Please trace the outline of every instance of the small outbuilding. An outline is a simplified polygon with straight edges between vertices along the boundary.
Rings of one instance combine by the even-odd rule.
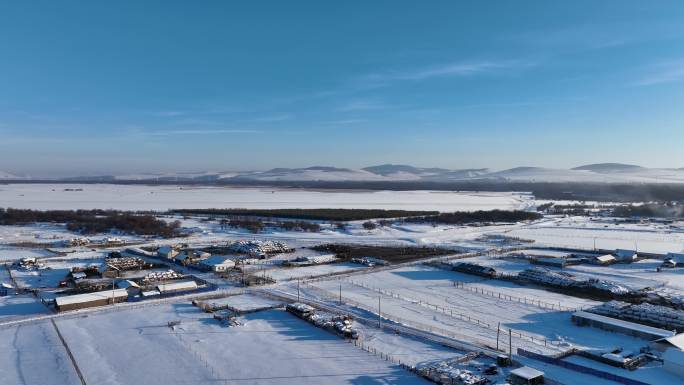
[[[0,284],[0,296],[4,296],[9,295],[10,290],[14,289],[13,288],[13,286],[11,284],[2,282],[4,283]]]
[[[616,249],[613,255],[614,255],[618,262],[631,262],[636,261],[638,256],[636,251],[632,250],[622,249]]]
[[[140,286],[135,282],[131,280],[124,280],[117,282],[117,284],[116,284],[118,288],[127,290],[131,295],[136,296],[140,294],[142,290]]]
[[[684,266],[684,253],[672,253],[672,252],[667,254],[664,260],[663,267],[669,267],[671,268],[680,267]]]
[[[602,255],[593,257],[590,261],[592,264],[599,265],[609,265],[614,263],[618,260],[615,256],[608,254],[606,255]]]
[[[221,256],[212,256],[204,260],[200,261],[200,265],[204,268],[216,272],[224,272],[229,270],[235,267],[235,262],[227,257]]]
[[[85,272],[73,272],[71,275],[74,280],[79,280],[87,278],[87,276]]]
[[[160,247],[157,251],[157,255],[162,258],[171,259],[173,259],[179,253],[172,246],[168,245],[165,245]]]
[[[162,294],[167,294],[188,291],[194,290],[198,289],[198,284],[194,281],[175,281],[172,282],[160,284],[156,286],[157,290]]]
[[[536,369],[526,366],[521,367],[511,371],[509,377],[509,381],[511,385],[535,385],[544,384],[544,373]]]
[[[479,264],[464,262],[458,262],[451,264],[453,270],[459,272],[481,276],[491,278],[496,276],[496,270],[489,266],[477,265]]]
[[[684,332],[679,334],[675,335],[658,339],[650,343],[650,349],[658,351],[663,352],[671,348],[680,350],[684,350]]]
[[[579,326],[590,326],[606,330],[625,334],[649,340],[653,340],[671,337],[674,335],[674,332],[649,326],[597,314],[583,311],[578,311],[572,314],[572,319],[575,324]]]
[[[174,259],[175,261],[185,265],[197,263],[210,257],[212,255],[210,253],[194,250],[185,250],[175,256]]]

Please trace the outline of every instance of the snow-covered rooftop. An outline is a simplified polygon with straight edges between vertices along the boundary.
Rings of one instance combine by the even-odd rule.
[[[666,342],[679,349],[684,351],[684,333],[681,333],[676,335],[658,340],[660,342]]]
[[[57,297],[55,301],[56,301],[57,306],[61,306],[80,303],[84,303],[96,301],[104,299],[128,297],[128,293],[126,289],[116,289],[114,290],[109,290],[97,292],[73,295],[67,296]]]
[[[510,373],[515,376],[521,378],[528,380],[530,380],[544,375],[544,373],[540,371],[533,368],[527,366],[523,366],[523,367],[512,370]]]
[[[157,285],[157,289],[162,293],[169,291],[188,290],[196,289],[198,287],[196,281],[179,281],[177,282],[165,283]]]
[[[623,328],[642,332],[663,337],[664,338],[673,336],[674,332],[649,326],[639,324],[614,318],[600,315],[583,311],[578,311],[572,314],[574,316],[579,317]]]

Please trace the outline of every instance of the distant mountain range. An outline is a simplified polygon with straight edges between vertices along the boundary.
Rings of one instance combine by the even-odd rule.
[[[265,171],[239,172],[158,173],[94,176],[77,176],[66,178],[34,178],[27,176],[19,176],[0,171],[0,180],[15,181],[50,180],[76,182],[173,182],[266,182],[372,182],[448,182],[471,181],[532,182],[581,182],[604,183],[684,183],[684,168],[648,168],[635,165],[615,163],[601,163],[580,166],[572,169],[557,169],[537,167],[517,167],[505,170],[424,168],[405,165],[386,164],[357,169],[318,166],[303,168],[277,168]]]

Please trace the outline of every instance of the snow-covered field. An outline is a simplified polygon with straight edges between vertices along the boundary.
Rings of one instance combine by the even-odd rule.
[[[3,246],[0,243],[0,262],[11,261],[26,257],[38,257],[36,258],[53,256],[56,255],[44,249],[28,248],[13,247]]]
[[[2,343],[0,351],[0,378],[3,385],[31,385],[35,384],[46,385],[72,385],[81,384],[71,363],[64,347],[61,343],[53,326],[49,321],[5,328],[0,328],[0,339]]]
[[[559,218],[553,221],[546,221],[507,231],[506,235],[534,240],[539,244],[553,246],[570,247],[591,249],[595,246],[599,249],[612,249],[621,248],[656,253],[678,252],[684,249],[684,229],[656,224],[624,224],[616,225],[609,220],[592,221],[585,217],[569,217],[567,218]]]
[[[197,217],[181,218],[183,228],[194,230],[189,236],[172,239],[136,239],[136,247],[183,243],[194,249],[240,239],[280,240],[296,250],[245,266],[249,273],[274,277],[277,283],[263,287],[245,289],[249,294],[213,300],[246,310],[268,307],[297,295],[299,278],[302,298],[340,308],[359,317],[375,320],[379,311],[389,325],[403,324],[414,329],[485,348],[497,347],[497,329],[500,325],[499,350],[508,349],[508,329],[513,332],[513,346],[550,355],[574,347],[608,350],[618,347],[637,352],[648,341],[593,328],[575,326],[570,319],[572,310],[594,306],[597,302],[522,285],[429,267],[418,262],[408,265],[370,268],[345,262],[299,267],[282,266],[284,260],[321,254],[307,247],[328,243],[446,247],[455,251],[484,251],[468,260],[514,274],[531,266],[525,259],[500,258],[510,252],[493,249],[509,245],[491,234],[535,240],[517,249],[538,246],[569,246],[587,249],[623,247],[658,253],[681,250],[684,245],[684,228],[678,224],[616,224],[613,219],[549,216],[535,222],[478,226],[430,225],[398,222],[367,231],[360,221],[351,221],[345,229],[324,222],[322,231],[313,233],[270,228],[256,235]],[[177,297],[89,311],[53,315],[88,384],[225,384],[342,384],[365,385],[424,383],[411,373],[280,310],[266,310],[240,317],[244,325],[226,328],[188,303],[190,299]],[[472,194],[420,192],[325,192],[285,190],[202,188],[181,190],[176,187],[84,185],[84,191],[37,191],[47,185],[16,185],[38,190],[13,197],[14,201],[54,193],[43,208],[73,208],[86,205],[110,204],[117,208],[143,208],[197,207],[340,207],[357,199],[374,208],[434,209],[527,208],[535,202],[517,194]],[[41,269],[28,270],[7,264],[19,286],[49,293],[73,268],[100,264],[107,252],[117,248],[53,247],[54,241],[79,236],[58,225],[35,224],[24,226],[0,226],[0,262],[10,262],[26,256],[37,256]],[[0,384],[80,384],[54,326],[48,321],[35,321],[18,326],[0,325],[0,341],[7,341],[0,353]],[[429,338],[418,339],[405,329],[397,334],[367,322],[358,322],[365,345],[415,366],[431,360],[459,357],[466,347],[448,348]],[[574,274],[613,281],[636,288],[655,287],[677,295],[684,293],[683,269],[656,270],[661,260],[647,259],[631,264],[567,266],[565,270]],[[51,317],[50,311],[31,295],[10,293],[8,297],[0,297],[0,324],[34,316]],[[654,384],[675,384],[679,382],[656,364],[633,372],[613,368],[614,372]],[[233,288],[236,282],[186,266],[172,265],[175,270],[215,283],[219,289]],[[564,369],[524,360],[558,379],[576,378],[584,383],[608,384]],[[0,273],[1,282],[12,282],[4,265]],[[148,271],[132,271],[121,276],[140,276]],[[181,321],[174,329],[167,326],[171,321]],[[559,257],[565,253],[554,251],[547,254]],[[344,303],[337,302],[341,288]],[[338,276],[324,277],[332,273],[349,273]],[[28,242],[24,248],[13,244]],[[537,249],[525,252],[545,253]]]
[[[0,186],[0,207],[36,209],[86,209],[161,210],[187,208],[345,208],[423,210],[453,211],[462,210],[520,209],[528,207],[533,201],[530,196],[519,193],[414,191],[377,191],[309,190],[269,188],[206,187],[93,184],[74,185],[46,184],[10,184]]]
[[[356,384],[363,385],[386,384],[428,384],[423,380],[393,364],[363,351],[334,335],[313,326],[281,310],[258,312],[241,317],[242,326],[223,327],[209,315],[185,303],[91,315],[86,318],[61,319],[56,322],[89,384],[222,384]],[[168,321],[181,321],[174,329],[167,326]],[[22,353],[23,345],[15,348]]]
[[[227,307],[240,312],[249,312],[279,306],[284,306],[283,302],[262,297],[250,294],[240,294],[221,298],[205,300],[201,302],[208,305],[212,308]]]
[[[359,270],[365,267],[362,265],[350,263],[335,263],[333,264],[326,264],[310,266],[283,268],[267,270],[265,274],[279,281],[313,277],[329,274],[340,273],[351,271]]]
[[[618,334],[606,333],[589,328],[578,328],[570,321],[571,311],[566,310],[592,306],[597,302],[546,291],[540,288],[526,287],[503,281],[490,280],[424,266],[413,266],[394,270],[354,276],[347,279],[318,282],[312,284],[336,296],[342,284],[342,296],[365,305],[368,309],[377,309],[380,297],[381,312],[391,318],[404,319],[414,323],[451,331],[462,336],[464,340],[496,347],[497,324],[506,331],[510,328],[525,335],[521,338],[515,338],[514,346],[547,353],[566,349],[570,346],[606,348],[621,344],[636,348],[643,345],[644,341]],[[485,290],[487,294],[455,287],[453,281],[469,282],[468,287]],[[558,310],[559,304],[563,311]]]

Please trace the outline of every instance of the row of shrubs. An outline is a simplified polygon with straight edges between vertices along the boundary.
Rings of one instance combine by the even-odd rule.
[[[159,236],[167,238],[179,236],[180,221],[175,221],[170,223],[149,214],[141,214],[130,212],[123,212],[111,210],[54,210],[42,211],[26,209],[0,209],[0,225],[21,225],[38,222],[57,223],[65,223],[68,230],[88,234],[102,233],[117,230],[121,232],[139,235],[146,235]]]
[[[222,224],[234,228],[242,228],[254,233],[258,233],[264,230],[268,226],[277,227],[289,231],[297,231],[316,232],[320,231],[320,224],[304,221],[289,221],[267,222],[257,219],[240,219],[236,218],[226,221],[222,221]]]
[[[407,222],[423,223],[454,224],[464,224],[490,222],[515,222],[537,220],[543,218],[542,214],[535,212],[530,212],[518,210],[509,211],[503,210],[497,210],[464,212],[441,213],[437,215],[425,216],[403,219]]]
[[[404,222],[417,223],[448,224],[461,224],[491,222],[514,222],[534,220],[544,217],[539,213],[515,210],[517,211],[492,210],[488,211],[462,212],[444,213],[433,215],[406,218],[402,219]],[[320,224],[304,221],[287,221],[265,222],[261,219],[243,218],[234,218],[229,220],[221,220],[223,224],[235,228],[244,228],[254,233],[258,233],[264,230],[266,226],[278,227],[290,231],[296,230],[310,232],[316,232],[320,231]],[[384,218],[377,221],[366,221],[362,223],[362,227],[366,230],[373,230],[380,226],[389,226],[393,222]],[[334,224],[338,229],[343,230],[348,226],[345,222],[338,222]]]
[[[172,210],[171,213],[190,215],[248,216],[270,218],[286,218],[310,220],[337,221],[344,221],[363,220],[381,218],[397,218],[417,216],[434,215],[439,213],[436,211],[419,211],[397,210],[365,209],[328,209],[324,208],[314,209],[243,209],[239,208],[223,209],[210,208],[208,209],[182,209]]]
[[[663,218],[684,218],[684,206],[682,205],[671,203],[664,204],[650,203],[651,204],[635,205],[629,205],[617,206],[613,211],[613,215],[617,217],[648,217],[652,218],[656,217]]]

